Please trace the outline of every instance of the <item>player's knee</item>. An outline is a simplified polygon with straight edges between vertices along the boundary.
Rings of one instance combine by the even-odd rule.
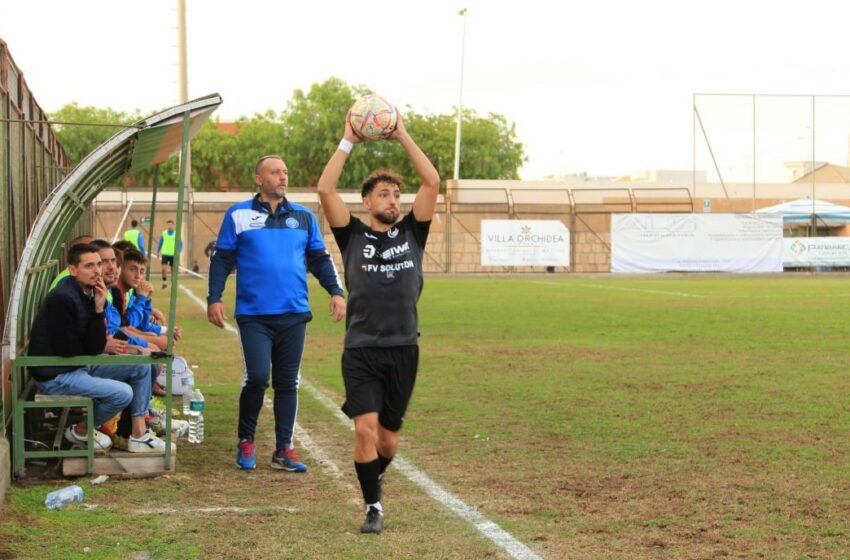
[[[384,457],[390,457],[394,456],[398,446],[399,440],[399,436],[398,432],[391,432],[383,430],[380,430],[378,437],[378,446],[379,450]]]
[[[365,421],[355,423],[355,437],[359,440],[373,442],[377,441],[377,424],[373,422]]]
[[[131,402],[133,398],[133,390],[129,385],[122,383],[120,387],[116,387],[115,391],[113,394],[113,401],[116,407],[117,408],[122,409],[128,406]]]
[[[151,370],[150,366],[139,364],[140,365],[130,366],[133,367],[133,371],[131,375],[131,380],[136,382],[145,380],[151,377]]]

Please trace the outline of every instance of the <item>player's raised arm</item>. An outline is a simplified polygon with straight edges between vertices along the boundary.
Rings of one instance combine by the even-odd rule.
[[[345,132],[339,146],[326,165],[318,182],[318,192],[321,205],[330,226],[335,227],[343,227],[349,224],[350,214],[347,206],[337,191],[337,185],[346,161],[354,145],[362,141],[353,131],[351,127],[348,112],[345,118]]]
[[[425,154],[413,140],[407,132],[404,126],[402,116],[399,112],[397,127],[388,138],[397,140],[405,150],[420,178],[421,184],[414,201],[413,208],[413,213],[416,220],[422,222],[431,221],[436,208],[436,203],[439,192],[440,178],[436,169]]]

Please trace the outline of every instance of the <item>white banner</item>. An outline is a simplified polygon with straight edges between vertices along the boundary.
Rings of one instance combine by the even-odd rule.
[[[611,228],[611,272],[633,273],[679,271],[697,272],[710,271],[733,272],[782,272],[782,217],[745,214],[613,214]]]
[[[783,265],[787,267],[830,266],[850,266],[850,237],[813,237],[811,238],[784,238],[783,243]]]
[[[557,220],[481,220],[481,266],[570,266],[570,233],[564,224]]]

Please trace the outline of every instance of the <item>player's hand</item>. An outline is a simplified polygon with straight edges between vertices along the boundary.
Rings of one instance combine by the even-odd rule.
[[[150,283],[145,280],[141,280],[138,285],[136,289],[136,293],[144,296],[150,298],[153,292],[153,287]]]
[[[94,299],[95,309],[97,313],[103,313],[105,308],[106,300],[108,291],[102,277],[98,277],[94,287]]]
[[[397,123],[395,128],[390,134],[387,138],[393,140],[397,140],[401,137],[407,135],[407,132],[403,122],[402,114],[398,109],[398,107],[395,107],[397,115]]]
[[[345,122],[345,129],[343,138],[353,144],[361,143],[364,139],[356,133],[353,129],[350,123],[350,115],[351,111],[350,110],[346,113]]]
[[[150,355],[152,349],[134,345],[127,345],[127,353],[137,355]]]
[[[104,349],[104,353],[109,354],[121,354],[125,353],[128,345],[126,341],[116,339],[111,336],[107,336],[106,345]]]
[[[182,338],[182,328],[178,326],[177,325],[174,329],[174,341],[177,342]]]
[[[341,296],[337,295],[331,296],[330,305],[330,312],[333,318],[334,322],[338,322],[345,316],[347,307],[345,299]]]
[[[220,302],[208,304],[207,316],[209,321],[210,322],[220,328],[224,328],[226,318],[223,305],[224,304]]]

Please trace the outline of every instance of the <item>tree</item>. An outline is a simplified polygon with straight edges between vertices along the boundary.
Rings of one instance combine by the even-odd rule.
[[[460,177],[467,179],[519,179],[518,170],[526,160],[523,144],[517,141],[514,125],[501,115],[490,113],[486,118],[479,116],[474,110],[468,109],[463,111],[462,126],[462,141],[460,155]],[[419,145],[431,160],[444,180],[454,176],[454,159],[456,132],[456,117],[452,115],[419,114],[409,109],[404,122]],[[411,177],[415,171],[405,157],[402,163],[404,177]]]
[[[315,185],[323,168],[342,136],[342,118],[358,96],[370,91],[364,86],[351,87],[338,78],[331,78],[320,84],[314,84],[307,93],[297,89],[282,117],[286,134],[284,155],[290,170],[290,184],[301,186]],[[517,179],[520,166],[526,161],[523,144],[517,141],[515,127],[503,116],[491,112],[486,118],[469,109],[463,113],[463,141],[461,153],[461,176],[465,178],[488,179]],[[419,114],[408,107],[403,114],[405,125],[418,144],[429,157],[444,180],[452,177],[454,168],[455,115]],[[360,181],[371,171],[378,168],[390,168],[400,173],[406,179],[405,191],[418,188],[415,171],[398,143],[378,142],[365,142],[358,145],[351,155],[340,180],[341,187],[356,188]]]
[[[57,112],[50,114],[50,120],[61,123],[54,126],[57,138],[74,166],[79,163],[89,154],[119,131],[143,118],[138,110],[128,113],[108,108],[100,108],[89,106],[79,106],[75,101],[64,106]],[[171,158],[160,166],[160,184],[169,184],[176,179],[179,167],[176,158]],[[144,169],[128,175],[126,179],[127,183],[148,186],[152,185],[153,169]]]
[[[343,135],[344,116],[355,100],[356,95],[366,93],[364,88],[353,89],[342,80],[333,77],[320,84],[313,84],[308,92],[297,89],[282,116],[285,135],[285,149],[283,155],[289,168],[291,185],[308,186],[316,185],[324,167]],[[345,186],[352,185],[370,172],[366,160],[369,150],[355,150],[345,168],[340,180],[340,185]]]
[[[75,165],[97,147],[123,128],[139,119],[138,111],[130,115],[108,108],[103,109],[90,106],[79,106],[75,101],[64,106],[58,111],[49,115],[50,120],[65,123],[55,125],[54,129],[57,139],[62,145],[71,162]],[[110,126],[94,126],[96,125],[112,125]]]
[[[242,170],[239,165],[239,158],[241,154],[238,137],[220,129],[220,122],[216,119],[209,119],[202,127],[191,143],[192,187],[198,190],[217,190],[223,181],[229,185],[238,185]]]
[[[271,154],[281,154],[289,169],[290,185],[296,187],[313,187],[343,134],[344,116],[357,97],[371,91],[365,86],[351,86],[338,78],[332,77],[321,83],[313,84],[308,91],[296,90],[281,114],[271,110],[236,120],[236,135],[221,130],[217,119],[206,122],[192,142],[192,185],[199,190],[216,190],[224,182],[245,191],[254,191],[253,166],[260,157]],[[520,166],[526,161],[523,144],[517,140],[515,126],[502,115],[491,113],[484,118],[468,108],[463,114],[463,133],[461,155],[461,177],[471,179],[517,179]],[[58,137],[72,161],[78,162],[123,126],[139,120],[139,111],[129,114],[107,108],[81,107],[72,102],[50,117],[56,121],[116,124],[115,128],[70,125],[56,126]],[[454,114],[421,114],[408,107],[403,112],[405,126],[434,164],[443,180],[453,177],[454,169],[455,119]],[[388,168],[400,173],[405,180],[404,190],[409,192],[418,188],[418,177],[398,142],[362,142],[352,153],[340,179],[340,188],[357,189],[363,178],[375,169]],[[178,158],[170,158],[159,167],[159,185],[172,185],[177,182]],[[153,169],[144,169],[129,175],[128,182],[144,186],[153,185]]]

